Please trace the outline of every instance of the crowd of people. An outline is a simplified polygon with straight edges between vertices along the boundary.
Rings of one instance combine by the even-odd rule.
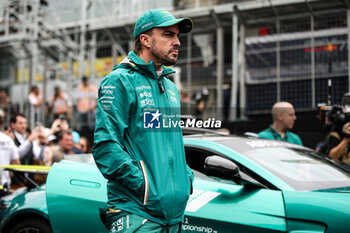
[[[11,101],[4,90],[0,90],[0,165],[16,164],[25,165],[45,165],[50,166],[55,162],[62,160],[65,155],[87,153],[91,153],[91,138],[83,132],[93,131],[94,123],[94,112],[96,107],[97,95],[97,90],[93,85],[89,85],[87,77],[83,77],[82,83],[78,87],[76,93],[76,100],[78,104],[77,111],[79,115],[79,125],[73,129],[70,124],[72,104],[66,94],[62,92],[59,87],[55,87],[54,95],[50,98],[48,111],[52,113],[51,122],[40,118],[43,98],[42,93],[36,85],[32,87],[28,96],[29,110],[29,117],[19,111]],[[8,172],[4,172],[2,176],[1,185],[9,188],[13,182]],[[44,122],[50,122],[49,127]]]
[[[29,125],[32,129],[34,127],[36,122],[45,122],[47,119],[41,119],[41,113],[44,109],[45,115],[49,119],[66,118],[70,122],[73,116],[73,104],[71,98],[58,86],[54,87],[54,92],[52,96],[43,104],[43,97],[42,93],[37,86],[33,86],[30,92],[28,97],[29,109],[29,114],[31,121]],[[94,124],[94,119],[96,107],[97,95],[97,90],[96,86],[89,83],[89,79],[85,76],[84,76],[81,83],[76,88],[74,97],[77,115],[76,114],[76,119],[77,123],[76,127],[78,131],[84,131],[93,130]],[[44,105],[47,108],[42,109]]]
[[[97,90],[96,86],[89,83],[89,79],[85,76],[84,76],[74,92],[74,95],[69,97],[62,89],[59,85],[54,87],[52,96],[48,96],[44,101],[43,93],[37,85],[31,86],[28,96],[26,108],[20,111],[18,105],[13,103],[8,95],[7,91],[4,89],[0,89],[0,107],[5,113],[3,127],[9,126],[11,117],[18,113],[25,114],[28,118],[28,125],[30,129],[33,129],[37,124],[50,125],[54,119],[61,118],[67,119],[69,123],[73,122],[74,126],[79,132],[84,131],[92,131],[94,128],[95,114],[97,99]],[[72,108],[76,105],[76,109]],[[73,107],[73,101],[75,104]]]
[[[9,153],[11,159],[0,159],[0,164],[35,164],[50,165],[54,162],[60,161],[65,154],[87,153],[91,153],[91,137],[81,135],[81,132],[93,132],[95,125],[95,114],[97,102],[97,89],[94,85],[90,85],[87,77],[83,77],[81,84],[77,87],[76,92],[77,125],[73,131],[70,126],[72,114],[72,103],[66,93],[62,92],[61,87],[55,87],[54,94],[50,99],[48,107],[50,112],[52,112],[52,125],[48,127],[41,123],[40,114],[43,98],[42,93],[37,86],[33,86],[28,96],[29,110],[29,118],[18,111],[4,90],[0,90],[0,107],[2,139],[6,135],[12,139],[16,148],[18,155],[14,152]],[[295,110],[292,104],[287,102],[276,102],[272,108],[272,124],[264,130],[258,133],[260,138],[279,140],[302,145],[302,141],[298,135],[292,132],[296,118]],[[336,160],[341,160],[350,164],[348,149],[350,129],[349,122],[340,131],[330,133],[325,143],[321,152]],[[197,98],[199,101],[204,98]]]

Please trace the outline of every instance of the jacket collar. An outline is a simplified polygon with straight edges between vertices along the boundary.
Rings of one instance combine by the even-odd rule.
[[[138,57],[134,51],[130,51],[127,57],[124,58],[123,61],[118,64],[119,65],[114,66],[113,70],[114,70],[121,67],[126,68],[128,68],[139,72],[148,74],[147,76],[152,77],[150,78],[158,79],[158,78],[153,60],[152,60],[147,64],[139,57]],[[160,78],[162,78],[170,74],[175,73],[175,71],[171,69],[164,66],[162,66],[163,70],[162,74],[161,74]]]

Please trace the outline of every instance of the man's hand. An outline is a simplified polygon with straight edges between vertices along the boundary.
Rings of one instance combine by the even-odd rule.
[[[52,124],[51,129],[51,134],[53,134],[59,131],[60,131],[60,127],[61,119],[57,118],[57,120],[56,118]]]
[[[32,142],[33,141],[37,139],[40,132],[41,128],[40,126],[36,127],[35,127],[32,132],[28,137],[28,141]]]
[[[343,138],[338,145],[330,150],[329,155],[330,157],[334,159],[339,160],[343,157],[342,156],[348,153],[348,147],[350,140],[350,122],[349,122],[345,124],[344,123],[342,130],[344,137]]]
[[[350,122],[349,122],[345,124],[344,123],[342,130],[345,135],[346,136],[350,136]]]

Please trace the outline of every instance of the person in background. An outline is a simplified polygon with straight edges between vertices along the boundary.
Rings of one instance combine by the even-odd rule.
[[[19,157],[18,150],[14,142],[9,136],[5,134],[0,130],[0,164],[3,165],[15,164],[19,165],[20,163]],[[4,194],[8,193],[10,188],[11,182],[10,173],[7,171],[3,171],[3,169],[0,170],[1,175],[1,179],[0,183],[2,187],[0,187],[1,192]],[[0,110],[0,127],[1,127],[4,121],[5,113],[1,108]]]
[[[97,90],[96,86],[89,84],[89,80],[85,75],[82,79],[82,83],[77,87],[76,96],[76,105],[78,113],[79,118],[78,125],[78,130],[81,132],[87,132],[94,129],[95,117],[95,112],[97,101]]]
[[[40,119],[42,99],[42,94],[37,86],[33,86],[32,85],[31,90],[28,96],[29,106],[30,104],[30,115],[29,120],[30,118],[30,125],[29,123],[30,128],[34,128],[36,122],[40,122],[41,119]]]
[[[73,140],[73,135],[71,130],[61,130],[58,135],[58,148],[53,152],[52,157],[52,163],[61,161],[64,157],[66,155],[78,154],[73,150],[74,143]]]
[[[272,113],[273,123],[266,129],[258,133],[259,137],[266,139],[272,139],[289,142],[295,144],[302,145],[302,141],[298,135],[290,131],[293,129],[296,118],[295,112],[294,108],[292,104],[288,102],[278,102],[273,105],[272,109]]]
[[[47,142],[48,142],[47,138],[49,133],[49,129],[47,129],[41,126],[42,127],[39,127],[35,130],[38,130],[38,135],[37,139],[33,141],[33,146],[32,151],[33,149],[34,164],[41,165],[46,165],[48,161],[47,150]]]
[[[81,150],[79,145],[78,145],[80,138],[80,134],[76,131],[73,130],[72,133],[73,146],[72,150],[74,153],[75,154],[80,154],[84,152]]]
[[[144,232],[150,233],[161,232],[173,233],[180,232],[185,209],[191,190],[193,178],[193,173],[186,164],[183,140],[181,129],[153,131],[157,128],[144,129],[144,111],[150,107],[158,110],[148,114],[153,121],[158,121],[161,114],[159,110],[180,114],[180,94],[174,83],[167,78],[175,72],[167,66],[175,65],[178,58],[180,42],[179,37],[181,33],[186,33],[192,30],[192,21],[188,18],[176,19],[169,11],[157,9],[145,12],[137,21],[134,29],[135,51],[129,52],[128,56],[105,77],[100,85],[97,107],[93,154],[96,164],[108,182],[107,186],[108,198],[108,207],[105,211],[110,233],[119,232],[119,233]],[[155,123],[148,126],[160,125]]]
[[[63,93],[60,88],[61,87],[56,86],[54,90],[55,93],[54,94],[51,98],[51,107],[54,119],[61,118],[65,118],[68,120],[72,119],[71,118],[72,104],[69,99],[66,93]]]
[[[48,160],[46,164],[48,165],[52,165],[53,161],[52,161],[54,153],[55,155],[60,154],[60,146],[58,140],[59,136],[62,131],[67,131],[72,133],[68,121],[64,118],[58,118],[53,121],[47,137],[47,151],[46,155],[47,159]],[[72,141],[73,139],[73,133],[72,135]]]
[[[319,152],[329,156],[334,160],[341,161],[350,165],[350,124],[349,120],[350,112],[350,93],[345,93],[342,99],[341,106],[332,106],[331,111],[327,113],[327,116],[330,129],[326,136],[324,141],[319,148]]]
[[[204,112],[206,109],[209,96],[209,91],[207,87],[203,87],[201,90],[201,91],[196,92],[192,97],[192,98],[195,102],[196,103],[195,112],[194,114],[197,119],[203,119],[203,116]]]
[[[332,158],[332,159],[341,161],[350,165],[350,122],[346,122],[341,129],[342,130],[335,129],[331,131],[327,137],[322,153],[326,154],[327,155]]]
[[[40,127],[36,127],[31,131],[28,129],[27,120],[26,116],[20,113],[17,114],[11,118],[11,129],[9,129],[6,133],[13,139],[15,144],[18,148],[19,156],[20,154],[21,164],[29,165],[33,165],[34,159],[33,149],[33,145],[32,142],[37,139],[40,131]]]
[[[3,125],[7,128],[5,129],[6,131],[8,126],[9,128],[11,117],[15,115],[17,112],[16,108],[15,107],[11,101],[9,96],[8,96],[6,91],[4,89],[0,89],[0,109],[2,109],[4,111],[5,115]]]
[[[91,153],[91,148],[88,138],[84,136],[81,136],[77,145],[78,145],[78,149],[79,149],[84,153]]]

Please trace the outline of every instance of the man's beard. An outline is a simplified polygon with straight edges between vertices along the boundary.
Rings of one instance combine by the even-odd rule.
[[[173,49],[169,50],[168,52],[164,51],[159,51],[161,50],[157,49],[155,43],[153,43],[150,50],[152,54],[157,60],[160,63],[166,66],[170,66],[176,64],[177,60],[177,57],[176,57],[172,59],[168,57],[168,56]]]

